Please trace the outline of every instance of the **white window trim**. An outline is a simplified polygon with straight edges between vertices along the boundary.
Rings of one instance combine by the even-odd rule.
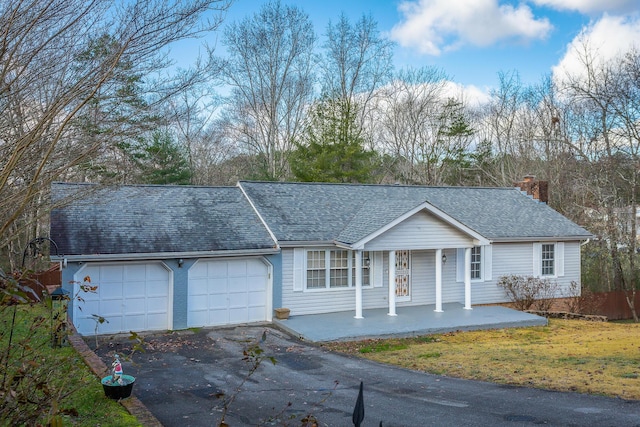
[[[556,279],[564,276],[564,242],[537,242],[533,244],[533,276],[538,278],[547,279]],[[554,275],[542,275],[542,245],[554,245]]]
[[[336,248],[299,248],[298,255],[302,259],[294,259],[294,291],[300,291],[312,293],[319,292],[335,292],[353,290],[356,288],[353,278],[354,260],[354,251],[350,250]],[[307,254],[311,251],[323,251],[325,254],[325,280],[326,286],[323,288],[307,288]],[[330,287],[330,255],[331,251],[339,251],[346,250],[348,253],[348,268],[349,273],[348,280],[349,285],[341,287]],[[375,272],[376,258],[370,250],[369,252],[369,267],[361,267],[369,269],[369,284],[361,286],[364,289],[370,289],[374,287],[375,281]],[[301,271],[297,272],[296,264],[297,262]],[[299,286],[296,286],[296,279],[300,279]],[[296,258],[296,251],[294,248],[294,258]]]
[[[492,245],[482,245],[481,248],[480,258],[481,270],[480,278],[472,278],[471,283],[478,283],[492,280]],[[465,271],[464,256],[465,248],[458,248],[456,252],[456,281],[461,283],[464,282],[464,275]]]

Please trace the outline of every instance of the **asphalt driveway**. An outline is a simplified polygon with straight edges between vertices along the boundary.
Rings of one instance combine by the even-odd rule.
[[[571,393],[553,392],[455,379],[406,370],[329,352],[320,346],[305,343],[270,325],[173,332],[145,336],[147,352],[134,354],[131,362],[124,362],[124,373],[136,376],[134,394],[166,427],[217,426],[224,409],[225,400],[235,394],[235,399],[228,407],[226,421],[229,426],[299,426],[311,416],[317,418],[319,426],[350,426],[360,381],[364,382],[365,426],[378,426],[381,420],[384,426],[518,426],[537,425],[562,426],[640,426],[640,402]],[[129,354],[130,342],[126,337],[104,339],[96,353],[110,366],[113,353]],[[250,365],[244,360],[244,352],[251,343],[260,341],[264,334],[266,340],[260,344],[265,356],[275,358],[275,365],[265,358],[252,376],[247,376]]]

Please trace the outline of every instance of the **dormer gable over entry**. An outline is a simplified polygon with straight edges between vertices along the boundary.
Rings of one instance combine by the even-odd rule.
[[[338,246],[345,245],[351,249],[359,249],[371,251],[395,249],[438,249],[470,247],[490,244],[490,241],[473,230],[431,205],[425,202],[401,215],[363,238],[351,244],[341,241],[350,234],[351,224],[345,228],[338,238]]]

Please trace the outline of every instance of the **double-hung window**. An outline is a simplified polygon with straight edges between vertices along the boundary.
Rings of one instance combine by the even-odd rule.
[[[356,262],[355,258],[356,254],[354,251],[335,249],[337,250],[307,250],[306,255],[306,289],[310,290],[327,289],[335,289],[355,287],[356,281]],[[362,282],[363,286],[370,286],[371,281],[369,252],[365,251],[362,255]]]
[[[326,260],[325,251],[319,250],[315,250],[311,251],[307,251],[307,274],[306,285],[307,289],[321,289],[326,287]]]
[[[370,278],[371,277],[370,270],[371,261],[370,257],[370,253],[367,251],[363,251],[362,254],[362,286],[370,286],[371,283]],[[355,269],[356,263],[355,259],[356,255],[356,252],[352,252],[352,286],[355,286],[356,282],[355,280],[356,268]]]
[[[471,273],[471,280],[478,280],[482,278],[482,262],[481,247],[477,246],[471,249],[471,263],[470,267]]]
[[[541,244],[541,276],[555,276],[555,244]]]
[[[349,254],[347,250],[334,250],[328,251],[329,253],[330,273],[329,288],[338,288],[349,287],[349,281],[350,273],[349,264]]]

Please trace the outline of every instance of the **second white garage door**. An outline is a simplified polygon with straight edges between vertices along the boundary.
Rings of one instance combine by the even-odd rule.
[[[268,320],[270,305],[269,267],[265,262],[258,258],[198,261],[189,271],[188,288],[188,312],[187,321],[188,327],[212,326],[256,322]]]

